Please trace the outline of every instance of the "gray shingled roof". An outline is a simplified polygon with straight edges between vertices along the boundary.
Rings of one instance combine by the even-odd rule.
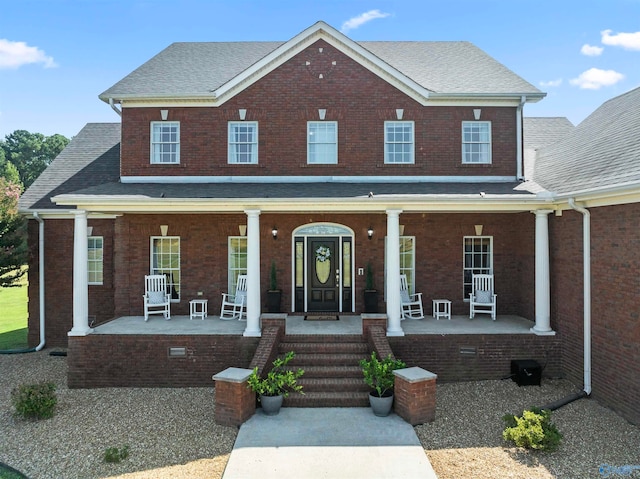
[[[541,148],[552,144],[566,137],[575,127],[567,118],[561,117],[525,117],[523,123],[524,163],[524,172],[526,180],[531,180],[533,177],[537,152]]]
[[[329,182],[299,183],[224,183],[164,183],[160,184],[144,183],[125,183],[113,182],[87,188],[74,192],[80,195],[128,196],[132,199],[153,199],[164,198],[168,200],[177,198],[204,199],[260,199],[341,198],[346,199],[367,198],[371,191],[375,197],[387,196],[468,195],[478,196],[482,190],[487,195],[512,195],[520,197],[531,196],[531,192],[514,190],[519,183],[404,183],[397,182],[381,183]]]
[[[65,207],[59,207],[50,201],[51,197],[60,194],[69,193],[87,187],[119,180],[120,140],[120,123],[88,123],[72,140],[67,146],[24,193],[19,200],[19,209],[60,209]]]
[[[534,180],[548,190],[558,194],[565,194],[585,190],[631,183],[637,183],[640,187],[640,87],[607,101],[573,130],[565,139],[543,148],[538,151],[534,173]]]
[[[207,96],[283,44],[285,42],[216,42],[196,43],[174,43],[101,94],[100,98],[106,101],[110,98],[118,99],[124,96],[142,98]],[[542,95],[542,92],[469,42],[359,42],[358,44],[424,88],[439,94],[529,94]]]

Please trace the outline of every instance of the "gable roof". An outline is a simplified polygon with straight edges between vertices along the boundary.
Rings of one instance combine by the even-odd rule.
[[[197,99],[215,101],[223,98],[242,84],[243,88],[256,81],[319,39],[325,40],[353,59],[389,81],[397,81],[423,100],[431,96],[527,96],[530,102],[540,100],[545,94],[469,42],[355,42],[323,22],[318,22],[287,42],[232,42],[174,43],[98,96],[105,101],[164,99]]]
[[[640,87],[639,87],[604,103],[562,140],[541,148],[538,152],[533,175],[535,181],[546,189],[558,195],[567,195],[589,191],[593,192],[606,188],[633,186],[640,189]]]
[[[40,210],[69,209],[56,205],[49,199],[56,195],[68,193],[81,189],[119,180],[120,143],[120,123],[89,123],[76,135],[66,147],[23,194],[20,198],[18,206],[21,211],[30,210]]]

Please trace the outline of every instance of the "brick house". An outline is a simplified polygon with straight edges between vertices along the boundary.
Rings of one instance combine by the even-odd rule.
[[[583,130],[558,119],[523,119],[525,103],[539,101],[546,95],[468,42],[355,42],[321,21],[286,42],[174,43],[99,96],[121,115],[121,124],[88,124],[21,198],[20,209],[30,217],[29,319],[30,343],[68,347],[70,387],[210,385],[210,375],[230,366],[248,367],[261,338],[271,264],[275,264],[282,293],[281,309],[289,318],[320,310],[358,318],[363,311],[364,270],[371,263],[389,345],[406,362],[436,372],[442,381],[508,377],[511,358],[533,358],[545,365],[545,376],[567,375],[578,384],[583,384],[582,335],[582,208],[594,206],[591,231],[623,230],[614,247],[628,256],[612,274],[612,244],[601,244],[603,257],[592,256],[593,284],[600,287],[592,308],[608,333],[594,339],[593,395],[634,421],[640,420],[631,400],[640,398],[637,380],[617,375],[620,369],[609,354],[618,347],[608,341],[617,324],[629,328],[627,355],[614,351],[628,371],[638,367],[637,255],[640,178],[627,177],[630,188],[617,190],[616,176],[592,184],[578,157],[568,163],[558,140],[576,138]],[[219,310],[222,292],[233,291],[238,273],[248,276],[246,321],[221,332],[188,333],[173,319],[163,333],[142,319],[144,274],[164,273],[170,281],[173,317],[189,316],[189,299],[208,298],[210,314]],[[430,311],[432,298],[450,299],[453,321],[400,320],[399,276],[388,271],[406,273],[411,289],[422,293],[425,310]],[[498,321],[477,317],[470,331],[468,295],[472,272],[493,273],[498,300]],[[329,250],[333,263],[323,278],[314,255],[321,246]],[[610,289],[622,301],[599,308]],[[167,351],[179,344],[186,354],[176,361]],[[597,128],[582,134],[583,148],[598,134]],[[120,324],[117,334],[103,328]],[[593,156],[594,169],[605,156]],[[223,322],[204,321],[211,329]]]

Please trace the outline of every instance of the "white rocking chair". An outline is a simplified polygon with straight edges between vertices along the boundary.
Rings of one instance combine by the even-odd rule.
[[[143,295],[144,303],[144,311],[145,323],[148,319],[150,314],[163,314],[166,320],[170,320],[170,305],[171,295],[167,293],[166,280],[166,276],[162,274],[160,275],[145,275],[145,294]]]
[[[221,320],[231,320],[235,319],[243,321],[243,316],[246,316],[247,275],[239,275],[237,281],[236,292],[233,294],[223,293],[222,303],[220,317]]]
[[[409,294],[408,284],[406,275],[400,275],[400,289],[401,311],[401,319],[423,319],[424,317],[422,301],[422,293]]]
[[[497,296],[494,292],[494,276],[491,274],[474,274],[472,277],[472,291],[470,294],[470,318],[473,319],[476,313],[481,313],[490,314],[493,320],[496,321],[496,316]]]

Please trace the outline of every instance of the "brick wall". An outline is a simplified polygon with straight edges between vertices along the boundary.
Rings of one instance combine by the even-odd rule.
[[[71,388],[130,387],[212,387],[212,376],[229,367],[248,368],[258,344],[259,338],[246,338],[242,336],[216,335],[187,336],[182,335],[89,335],[89,336],[69,338],[67,384]],[[167,351],[171,347],[186,347],[187,355],[183,358],[170,358]]]
[[[405,235],[416,236],[416,285],[428,310],[432,298],[441,297],[452,299],[453,314],[468,314],[468,303],[464,303],[462,285],[462,254],[463,236],[474,235],[474,224],[484,224],[483,235],[494,236],[494,267],[499,314],[517,314],[530,319],[534,319],[534,216],[528,213],[516,214],[402,214],[400,222],[405,225]],[[188,314],[188,300],[196,297],[198,290],[209,300],[209,312],[218,315],[222,292],[227,292],[227,236],[238,236],[238,225],[246,223],[246,215],[124,215],[116,220],[115,261],[115,315],[142,315],[143,276],[149,273],[150,251],[150,236],[160,236],[159,224],[168,224],[168,236],[181,236],[181,302],[172,304],[172,314]],[[379,294],[380,312],[384,307],[384,263],[386,215],[365,215],[316,213],[305,215],[277,215],[264,213],[260,216],[261,240],[261,283],[265,292],[268,286],[271,261],[276,260],[279,287],[283,290],[282,306],[284,311],[291,312],[291,239],[294,229],[311,222],[335,222],[352,228],[355,233],[354,249],[356,270],[371,261]],[[356,313],[363,311],[364,276],[355,276]],[[278,239],[274,240],[271,234],[272,225],[278,225]],[[370,241],[367,237],[368,226],[374,227],[374,236]]]
[[[44,234],[45,238],[45,344],[50,347],[67,346],[67,334],[73,326],[73,220],[55,220],[45,220]],[[98,323],[113,318],[113,220],[89,220],[88,225],[93,227],[93,236],[104,236],[104,285],[89,285],[89,315],[95,317]],[[39,230],[37,221],[30,219],[28,229],[29,252],[28,321],[29,330],[28,341],[31,346],[38,345],[40,332],[39,277]]]
[[[562,377],[561,358],[561,336],[538,336],[527,334],[504,334],[500,335],[410,335],[403,337],[389,337],[389,342],[397,358],[405,362],[410,366],[417,366],[436,374],[439,382],[498,379],[510,377],[511,359],[536,359],[543,367],[543,377]]]
[[[634,423],[640,424],[640,381],[637,374],[640,369],[640,310],[638,299],[640,288],[640,237],[638,227],[640,223],[640,204],[590,208],[592,237],[591,254],[592,286],[592,393],[594,398],[615,410]],[[550,232],[552,241],[552,290],[555,294],[552,313],[556,320],[555,328],[563,335],[563,367],[569,377],[578,385],[583,385],[583,280],[582,215],[571,211],[552,219]]]
[[[150,165],[150,121],[160,121],[160,108],[124,108],[122,118],[122,153],[121,174],[126,175],[397,175],[516,175],[516,107],[482,107],[482,121],[492,121],[492,165],[461,165],[461,122],[474,120],[473,105],[457,107],[423,106],[323,41],[318,41],[217,108],[169,108],[169,120],[180,121],[180,165]],[[238,108],[247,109],[246,120],[259,122],[259,165],[227,165],[227,123],[231,120],[238,121]],[[404,109],[404,120],[415,121],[415,164],[400,166],[384,165],[384,120],[396,120],[396,109]],[[338,165],[307,165],[307,141],[306,122],[319,120],[318,109],[326,109],[326,121],[338,121]],[[324,61],[337,61],[320,80],[313,68]],[[307,61],[311,62],[312,68],[306,66]]]

